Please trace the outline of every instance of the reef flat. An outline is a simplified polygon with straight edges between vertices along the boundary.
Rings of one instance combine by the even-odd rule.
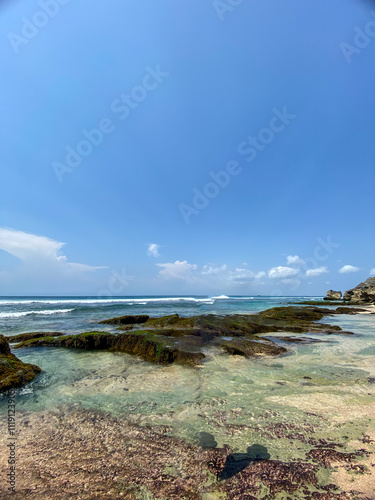
[[[261,356],[275,356],[287,353],[287,347],[277,344],[281,337],[270,338],[263,335],[278,332],[335,334],[340,333],[347,334],[339,326],[319,323],[322,318],[339,314],[355,314],[363,310],[350,307],[339,307],[335,309],[316,307],[296,307],[290,306],[273,308],[254,314],[215,315],[211,314],[181,318],[178,314],[153,318],[146,315],[128,315],[102,321],[98,324],[110,325],[116,329],[112,332],[95,331],[72,335],[59,332],[31,332],[10,337],[9,341],[16,344],[13,348],[18,349],[26,347],[59,347],[90,350],[107,350],[113,352],[121,352],[138,356],[149,362],[164,364],[177,363],[194,366],[200,365],[205,359],[204,349],[211,346],[218,346],[228,354],[248,357]],[[9,361],[0,377],[3,383],[4,390],[21,385],[34,378],[38,372],[38,367],[23,367],[24,375],[20,378],[16,376],[13,380],[9,372],[20,373],[20,361],[12,355],[14,365]],[[286,336],[281,339],[284,343],[296,342],[295,337]],[[4,347],[7,342],[4,336],[3,341]],[[304,342],[309,342],[307,337]]]

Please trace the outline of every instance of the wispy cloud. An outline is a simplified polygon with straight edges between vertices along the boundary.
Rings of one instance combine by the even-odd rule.
[[[67,258],[61,251],[65,243],[59,242],[48,237],[36,235],[9,228],[0,228],[0,249],[12,255],[20,260],[25,268],[36,269],[40,268],[45,269],[55,269],[56,271],[73,273],[80,272],[93,271],[106,268],[102,266],[94,266],[78,263],[69,262]]]
[[[370,276],[375,276],[375,267],[371,269],[369,273]]]
[[[311,277],[320,276],[321,274],[328,273],[328,270],[326,266],[321,266],[321,267],[310,269],[307,270],[305,274],[306,277]]]
[[[147,255],[150,257],[156,257],[154,258],[160,257],[159,248],[160,250],[160,245],[159,245],[155,243],[150,243],[148,246]]]
[[[338,272],[343,274],[348,273],[358,272],[360,269],[359,267],[350,265],[344,265],[344,266],[340,268]]]

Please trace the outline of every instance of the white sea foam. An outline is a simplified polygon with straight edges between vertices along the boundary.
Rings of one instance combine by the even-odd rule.
[[[23,317],[29,315],[50,315],[63,313],[67,313],[72,311],[75,309],[58,309],[54,310],[45,310],[35,311],[11,312],[0,312],[0,317],[1,319],[6,318],[16,318]]]
[[[225,295],[221,295],[219,296],[215,296],[211,298],[215,300],[225,299],[229,299],[229,297]]]
[[[137,304],[144,305],[150,303],[182,302],[205,303],[212,303],[212,298],[178,297],[156,297],[152,298],[108,298],[104,299],[96,298],[78,299],[80,298],[70,299],[41,299],[37,298],[33,300],[0,300],[0,305],[17,305],[40,304],[81,304],[85,305],[90,304],[98,304],[121,303],[132,305]]]

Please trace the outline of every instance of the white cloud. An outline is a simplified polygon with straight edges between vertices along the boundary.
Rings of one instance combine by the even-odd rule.
[[[307,278],[308,277],[314,277],[328,272],[328,270],[326,266],[322,266],[320,267],[307,270],[305,274]]]
[[[152,256],[156,258],[159,257],[160,257],[159,251],[160,247],[161,246],[155,243],[151,243],[148,247],[147,254],[148,256]]]
[[[294,268],[281,266],[277,266],[279,267],[273,267],[268,273],[268,277],[271,279],[275,279],[288,278],[293,277],[299,274],[299,270]]]
[[[173,263],[161,263],[155,264],[159,267],[163,268],[159,273],[160,276],[167,279],[183,279],[192,280],[193,276],[192,272],[196,270],[198,266],[194,264],[189,264],[186,260],[182,261],[177,260]]]
[[[217,266],[214,264],[207,264],[203,266],[201,272],[202,275],[216,275],[224,273],[227,269],[227,267],[225,264],[221,266]]]
[[[39,236],[8,228],[0,228],[0,249],[1,249],[19,259],[22,263],[24,268],[28,268],[33,271],[39,268],[73,273],[78,272],[83,272],[106,268],[107,267],[96,267],[83,264],[68,262],[67,257],[61,253],[61,249],[65,244],[44,236]]]
[[[184,280],[187,282],[194,282],[194,286],[204,287],[204,289],[228,287],[232,290],[239,286],[255,285],[260,284],[260,279],[267,275],[264,271],[256,273],[244,267],[230,268],[225,264],[208,263],[201,266],[191,264],[186,260],[182,261],[178,261],[167,263],[158,263],[155,265],[162,269],[159,272],[159,277],[166,279],[173,279]]]
[[[231,271],[229,277],[230,280],[238,281],[239,280],[254,280],[255,274],[255,273],[248,269],[242,268],[236,268],[232,270]]]
[[[375,268],[372,268],[370,271],[369,275],[371,276],[375,276]]]
[[[263,271],[261,271],[255,274],[255,279],[260,279],[266,276],[266,273]]]
[[[303,259],[302,259],[297,255],[293,256],[287,256],[287,264],[288,266],[293,265],[304,265],[305,263]]]
[[[344,265],[344,266],[340,268],[338,272],[341,273],[350,273],[357,272],[361,269],[360,268],[355,266],[349,265]]]

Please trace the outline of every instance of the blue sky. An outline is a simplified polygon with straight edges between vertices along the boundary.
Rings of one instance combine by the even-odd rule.
[[[323,295],[328,288],[346,290],[375,273],[374,164],[375,3],[347,0],[303,2],[291,0],[286,5],[277,0],[241,2],[215,0],[151,0],[96,2],[44,0],[35,1],[17,0],[1,4],[0,38],[2,73],[0,81],[1,112],[0,294],[221,294],[250,294]]]

